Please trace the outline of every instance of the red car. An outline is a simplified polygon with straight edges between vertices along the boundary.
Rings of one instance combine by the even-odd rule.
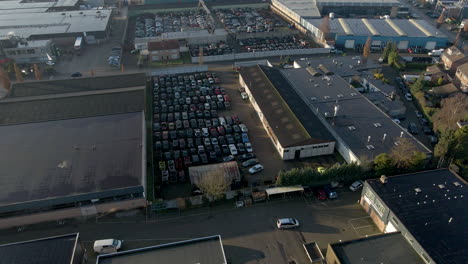
[[[313,191],[313,192],[315,196],[318,200],[326,200],[327,198],[327,197],[324,190],[322,189],[317,189]]]
[[[220,135],[224,135],[225,134],[225,130],[223,126],[218,126],[217,128],[218,132]]]
[[[230,97],[228,95],[224,95],[224,101],[226,102],[230,102]]]
[[[215,95],[220,95],[221,93],[220,89],[218,88],[214,90]]]
[[[240,122],[239,118],[236,116],[232,116],[233,123],[238,125]]]
[[[184,158],[184,163],[186,167],[190,166],[191,165],[191,161],[189,156],[185,157]]]
[[[177,170],[182,170],[183,168],[183,162],[181,158],[177,158],[175,163],[176,163],[175,165]]]

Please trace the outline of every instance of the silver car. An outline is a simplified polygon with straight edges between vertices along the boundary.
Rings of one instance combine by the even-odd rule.
[[[298,220],[293,218],[280,218],[282,219],[278,219],[276,224],[279,229],[283,229],[296,228],[300,226],[300,224]]]

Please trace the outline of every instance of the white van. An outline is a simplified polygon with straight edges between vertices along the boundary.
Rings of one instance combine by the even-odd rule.
[[[123,242],[123,240],[109,239],[105,239],[101,240],[97,240],[94,242],[94,246],[93,248],[95,252],[100,254],[105,253],[114,253],[118,251],[121,247]]]

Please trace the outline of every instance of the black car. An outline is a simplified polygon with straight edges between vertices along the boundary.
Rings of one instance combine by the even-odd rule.
[[[72,77],[82,77],[82,74],[79,72],[74,72],[76,73],[72,73],[71,76]]]
[[[256,157],[256,155],[251,153],[248,153],[241,155],[237,158],[241,161],[245,161]]]

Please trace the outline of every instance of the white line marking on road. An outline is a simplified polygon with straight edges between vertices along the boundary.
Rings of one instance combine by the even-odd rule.
[[[355,227],[355,229],[366,228],[366,227],[375,226],[373,225],[367,225],[365,226]]]

